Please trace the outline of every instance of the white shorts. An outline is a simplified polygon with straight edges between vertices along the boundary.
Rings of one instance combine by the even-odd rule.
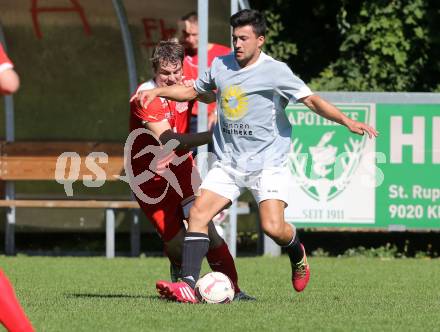
[[[199,188],[209,190],[226,198],[232,201],[236,200],[247,188],[251,191],[255,199],[258,204],[265,200],[274,199],[284,201],[287,207],[288,193],[289,168],[285,167],[275,167],[252,172],[242,172],[221,164],[217,161],[213,165],[212,169],[208,173],[206,177]]]

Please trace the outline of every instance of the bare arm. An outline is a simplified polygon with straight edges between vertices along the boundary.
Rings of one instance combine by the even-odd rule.
[[[336,107],[322,98],[317,95],[313,95],[306,97],[299,100],[311,110],[317,114],[325,118],[338,123],[345,126],[352,132],[361,135],[368,134],[370,138],[378,136],[378,132],[372,127],[364,123],[353,120],[349,118],[342,112]]]
[[[198,94],[196,99],[201,102],[204,103],[209,104],[216,101],[216,96],[214,92],[213,91],[209,91],[209,92],[202,94]],[[194,85],[195,81],[192,79],[188,79],[190,80],[183,80],[181,83],[181,85],[183,85],[187,87],[194,87]]]
[[[164,87],[160,87],[153,89],[140,91],[132,97],[130,101],[136,100],[144,109],[157,97],[163,97],[171,100],[178,101],[189,101],[194,99],[198,97],[198,92],[192,87],[188,87],[181,85],[176,84],[171,86]]]
[[[8,95],[14,93],[18,90],[20,84],[19,77],[16,72],[12,69],[8,69],[0,73],[0,93],[3,94]]]
[[[216,95],[214,91],[210,91],[208,92],[203,94],[199,94],[197,98],[197,100],[203,103],[208,104],[212,103],[216,101]],[[210,131],[217,121],[217,112],[212,112],[208,114],[208,131],[209,129]],[[184,85],[188,87],[190,86],[193,87],[194,85],[194,80],[188,80],[183,82]]]
[[[191,134],[182,134],[174,133],[169,124],[168,121],[163,121],[159,122],[147,122],[143,125],[148,129],[151,130],[155,136],[159,138],[160,142],[164,145],[171,140],[175,140],[179,143],[175,150],[187,150],[192,148],[198,146],[210,143],[212,139],[212,135],[210,132],[206,132]]]

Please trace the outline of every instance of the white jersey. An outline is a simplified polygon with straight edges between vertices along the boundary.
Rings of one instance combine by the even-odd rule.
[[[268,168],[284,166],[286,161],[290,145],[291,125],[284,111],[290,99],[294,101],[313,94],[301,79],[294,75],[288,66],[261,52],[258,60],[253,64],[244,68],[240,68],[233,53],[215,59],[210,69],[194,83],[197,92],[202,94],[217,89],[217,99],[218,121],[214,129],[214,150],[219,160],[222,164],[231,166],[235,169],[246,171],[255,171]]]

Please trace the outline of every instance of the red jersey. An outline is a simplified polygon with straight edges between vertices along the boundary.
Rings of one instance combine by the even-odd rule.
[[[9,69],[13,68],[13,64],[4,51],[3,47],[2,46],[0,42],[0,72],[2,72],[8,69]]]
[[[160,236],[166,242],[174,238],[176,234],[184,228],[183,221],[185,217],[182,207],[194,199],[194,192],[200,184],[200,177],[195,168],[192,157],[188,151],[179,150],[164,152],[163,147],[153,135],[146,133],[142,133],[135,138],[131,151],[131,163],[134,176],[144,175],[139,184],[134,184],[139,187],[133,190],[141,208]],[[130,105],[130,132],[139,128],[145,129],[143,121],[152,122],[167,121],[174,132],[183,134],[187,132],[189,128],[190,111],[192,103],[172,101],[158,97],[145,109],[139,106],[134,101]],[[156,84],[152,80],[141,85],[137,91],[154,88]],[[139,152],[146,149],[149,151],[138,158],[134,158]]]
[[[198,77],[198,54],[190,55],[186,54],[184,58],[183,68],[185,79],[191,79],[196,80]],[[212,44],[213,46],[208,51],[208,67],[210,67],[215,57],[226,55],[230,53],[231,49],[225,46],[218,44]],[[216,107],[216,103],[212,103],[208,105],[208,114],[214,111]],[[192,109],[192,114],[197,116],[198,107],[198,103],[195,103]]]
[[[167,121],[174,132],[179,133],[187,133],[189,129],[190,108],[192,103],[171,101],[164,98],[157,97],[150,103],[146,109],[142,108],[134,101],[130,103],[130,132],[136,129],[141,128],[146,129],[142,122],[156,122]],[[137,136],[132,146],[131,155],[131,161],[133,172],[135,176],[149,169],[156,174],[151,180],[157,184],[157,181],[167,181],[155,172],[157,166],[157,162],[163,161],[165,155],[161,155],[158,149],[162,147],[156,138],[146,133],[142,133],[141,135]],[[175,174],[178,179],[180,175],[189,177],[193,166],[193,160],[188,151],[179,150],[174,152],[174,156],[171,159],[167,158],[166,166]],[[139,86],[137,91],[154,88],[156,86],[152,80]],[[138,158],[134,158],[135,155],[148,146],[151,152],[145,154]],[[186,159],[177,165],[172,161],[184,156],[189,155]],[[147,190],[149,186],[141,186]],[[144,184],[148,185],[149,181]]]

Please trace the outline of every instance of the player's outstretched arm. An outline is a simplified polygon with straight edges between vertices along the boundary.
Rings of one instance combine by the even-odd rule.
[[[216,94],[213,92],[215,91],[209,91],[207,92],[202,94],[198,94],[196,99],[201,102],[204,103],[208,104],[212,103],[216,101]],[[195,81],[192,79],[188,80],[184,80],[179,84],[186,87],[190,87],[193,88],[194,86]]]
[[[321,116],[345,126],[352,132],[361,135],[367,133],[370,138],[378,136],[378,132],[372,127],[364,123],[353,120],[349,118],[342,112],[336,107],[319,96],[317,95],[313,95],[306,97],[299,100],[301,102],[314,112]]]
[[[153,89],[140,91],[131,98],[130,101],[137,100],[137,101],[141,107],[145,108],[157,97],[162,97],[176,101],[189,101],[197,98],[198,94],[194,88],[176,84],[171,86],[164,87],[160,87]]]
[[[212,140],[212,132],[205,132],[190,134],[183,134],[175,133],[172,129],[167,121],[162,121],[160,122],[144,123],[144,126],[152,132],[159,140],[165,146],[169,141],[174,140],[177,142],[175,150],[186,150],[202,145],[210,143]]]

